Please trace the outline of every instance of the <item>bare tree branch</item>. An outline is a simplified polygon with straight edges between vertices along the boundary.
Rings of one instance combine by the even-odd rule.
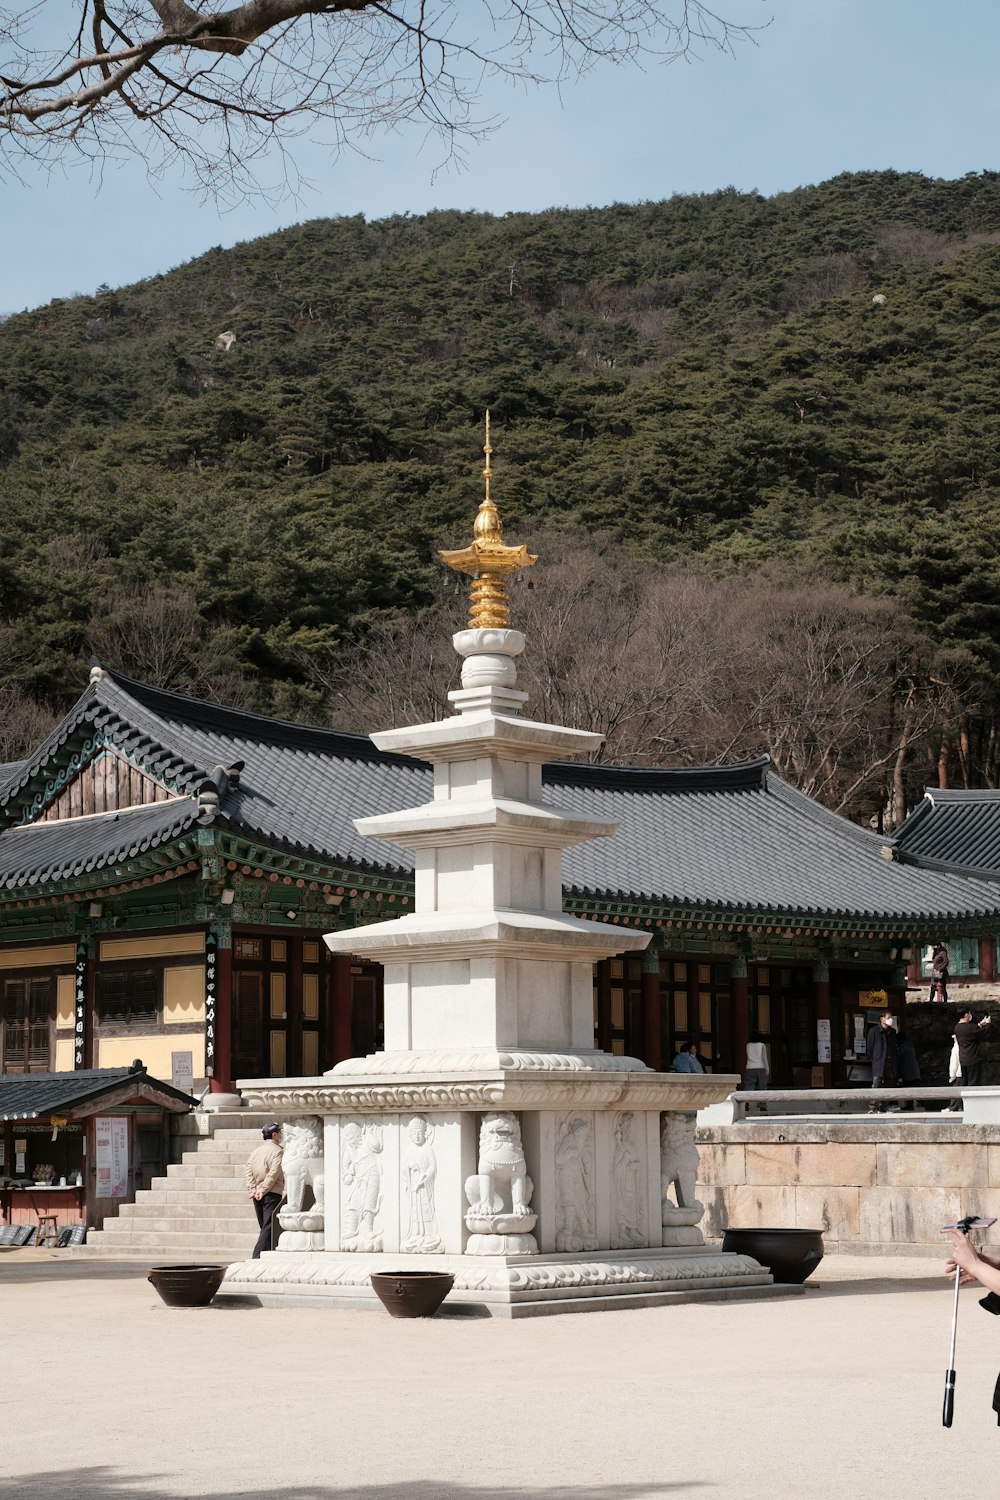
[[[367,141],[379,129],[417,122],[441,140],[446,159],[457,154],[462,137],[477,138],[499,123],[477,115],[483,82],[498,75],[525,83],[561,82],[605,60],[618,63],[689,58],[705,47],[731,51],[758,28],[728,20],[700,0],[645,4],[632,0],[250,0],[230,7],[174,0],[64,0],[58,21],[50,4],[0,8],[0,166],[16,174],[26,161],[53,162],[73,153],[94,162],[153,145],[152,171],[180,158],[208,192],[227,197],[250,195],[257,189],[251,165],[277,136],[289,140],[322,120],[329,127],[332,152]]]

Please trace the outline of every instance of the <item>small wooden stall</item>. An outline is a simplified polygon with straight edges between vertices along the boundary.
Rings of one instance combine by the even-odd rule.
[[[98,1228],[166,1169],[169,1158],[170,1115],[192,1110],[197,1100],[166,1083],[149,1076],[140,1060],[127,1067],[60,1073],[0,1074],[0,1243],[80,1243],[86,1228]]]

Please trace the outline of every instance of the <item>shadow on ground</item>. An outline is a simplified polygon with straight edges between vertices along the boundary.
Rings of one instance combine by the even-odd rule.
[[[66,1471],[48,1471],[0,1481],[0,1496],[17,1495],[20,1500],[176,1500],[191,1493],[179,1480],[178,1487],[160,1488],[158,1484],[170,1483],[166,1476],[136,1476],[104,1466]],[[326,1485],[293,1486],[276,1488],[201,1491],[201,1500],[315,1500],[496,1500],[496,1483],[480,1486],[456,1483],[414,1480],[378,1486],[352,1486],[349,1490]],[[577,1484],[513,1489],[504,1486],[503,1494],[511,1500],[658,1500],[662,1497],[681,1496],[706,1488],[705,1482],[693,1480],[593,1486]]]
[[[0,1287],[39,1281],[103,1281],[145,1278],[154,1260],[141,1260],[121,1261],[99,1258],[90,1259],[56,1258],[50,1259],[33,1258],[29,1260],[18,1261],[12,1256],[1,1256],[0,1261]],[[59,1252],[52,1252],[54,1258]]]
[[[940,1273],[917,1277],[907,1277],[893,1278],[888,1276],[869,1280],[850,1280],[822,1283],[806,1283],[806,1296],[844,1297],[873,1296],[883,1296],[908,1292],[923,1292],[940,1289],[946,1291],[954,1284],[944,1275],[944,1260],[942,1259]]]

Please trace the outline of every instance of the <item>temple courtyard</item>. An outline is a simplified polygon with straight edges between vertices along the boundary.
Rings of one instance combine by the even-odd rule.
[[[71,1251],[0,1251],[3,1345],[0,1493],[26,1500],[166,1500],[197,1495],[209,1500],[493,1500],[498,1494],[534,1500],[647,1500],[736,1496],[759,1500],[822,1500],[847,1496],[921,1500],[992,1484],[1000,1438],[991,1404],[1000,1358],[1000,1321],[979,1309],[974,1288],[961,1294],[955,1427],[946,1432],[939,1419],[951,1319],[951,1294],[938,1261],[827,1256],[802,1294],[515,1321],[446,1314],[422,1321],[391,1320],[384,1312],[216,1305],[202,1310],[167,1309],[147,1282],[143,1263],[73,1260]]]

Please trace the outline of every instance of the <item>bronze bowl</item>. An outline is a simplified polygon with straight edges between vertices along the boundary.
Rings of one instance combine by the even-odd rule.
[[[147,1277],[165,1304],[174,1307],[203,1307],[210,1304],[217,1292],[228,1268],[226,1264],[200,1264],[196,1265],[165,1265],[151,1268]]]
[[[402,1271],[394,1272],[372,1273],[370,1278],[374,1291],[391,1316],[402,1318],[430,1317],[434,1315],[452,1288],[455,1278],[453,1273],[429,1271]]]

